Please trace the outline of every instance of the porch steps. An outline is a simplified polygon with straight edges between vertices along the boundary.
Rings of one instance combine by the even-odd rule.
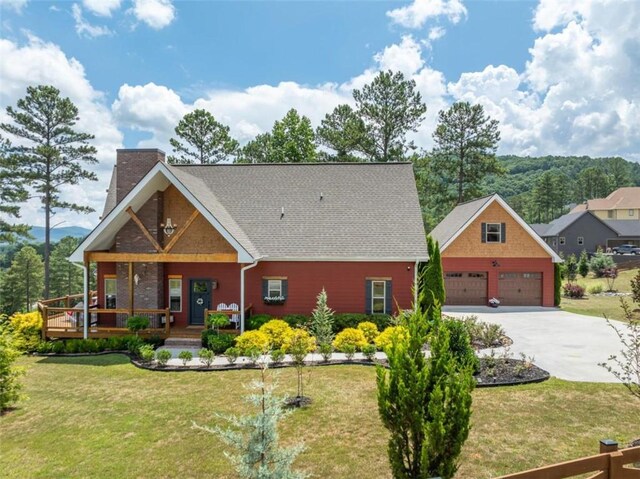
[[[201,338],[175,337],[170,337],[165,340],[164,346],[167,348],[194,348],[199,349],[202,347]]]

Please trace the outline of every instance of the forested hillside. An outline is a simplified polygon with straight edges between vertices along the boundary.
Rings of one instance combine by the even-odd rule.
[[[538,158],[511,156],[502,156],[497,158],[505,171],[505,175],[492,175],[485,178],[482,184],[482,190],[487,193],[497,192],[507,200],[511,206],[529,222],[547,222],[567,212],[567,204],[580,203],[588,199],[604,197],[619,187],[640,185],[640,164],[629,162],[620,157],[606,158],[547,156]]]

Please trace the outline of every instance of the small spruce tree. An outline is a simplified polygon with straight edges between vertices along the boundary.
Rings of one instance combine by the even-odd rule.
[[[304,448],[300,443],[286,448],[279,445],[278,423],[291,412],[283,410],[284,398],[274,395],[275,384],[267,379],[267,361],[260,361],[261,376],[260,380],[253,381],[249,387],[257,392],[246,396],[246,402],[258,410],[255,414],[243,416],[227,415],[216,415],[226,420],[232,427],[228,429],[224,429],[218,426],[211,427],[198,425],[193,422],[193,427],[217,435],[227,444],[233,448],[234,452],[225,451],[225,455],[233,465],[240,478],[245,479],[303,479],[309,475],[292,469],[293,462]]]
[[[312,319],[311,330],[319,346],[326,344],[331,344],[334,338],[333,330],[334,312],[327,304],[327,294],[324,287],[321,292],[318,294],[316,307],[312,313]]]
[[[436,302],[441,305],[445,303],[446,295],[444,284],[442,265],[441,261],[439,244],[431,236],[427,236],[427,247],[429,258],[428,263],[421,263],[419,271],[419,281],[422,286],[417,286],[423,289],[423,294],[420,294],[420,307],[423,311],[427,311]]]
[[[578,271],[580,275],[584,278],[586,278],[589,272],[589,263],[588,256],[586,250],[583,250],[580,255],[580,256],[578,264]]]
[[[576,280],[578,272],[578,265],[575,254],[568,255],[566,262],[566,273],[568,281],[572,282]]]

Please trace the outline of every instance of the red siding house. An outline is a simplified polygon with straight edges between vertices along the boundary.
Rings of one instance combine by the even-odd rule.
[[[267,164],[167,165],[163,151],[155,150],[118,150],[102,221],[85,239],[70,259],[84,264],[97,263],[97,294],[82,333],[86,336],[123,328],[129,314],[146,314],[152,319],[152,326],[170,336],[185,328],[202,326],[207,310],[226,309],[242,331],[246,315],[266,313],[276,316],[295,313],[308,315],[314,308],[317,294],[325,287],[331,307],[338,312],[393,313],[398,308],[410,308],[417,261],[426,260],[426,243],[412,166],[407,163],[373,164]],[[91,302],[87,292],[85,306]]]
[[[499,299],[501,305],[554,307],[554,263],[562,261],[555,251],[537,235],[531,228],[499,195],[495,194],[459,205],[430,233],[440,244],[446,292],[446,305],[487,305],[491,298]]]

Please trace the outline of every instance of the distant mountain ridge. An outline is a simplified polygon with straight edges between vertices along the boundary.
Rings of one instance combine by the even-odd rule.
[[[64,237],[69,236],[79,238],[83,238],[89,234],[92,230],[77,226],[69,226],[67,227],[57,227],[51,230],[51,242],[57,242]],[[30,233],[34,239],[29,241],[39,243],[44,242],[45,236],[45,228],[40,226],[32,226],[30,229]]]

